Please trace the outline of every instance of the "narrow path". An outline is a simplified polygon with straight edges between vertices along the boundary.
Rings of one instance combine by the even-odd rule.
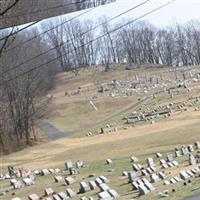
[[[51,124],[47,122],[41,122],[37,125],[50,139],[54,140],[66,137],[69,137],[73,135],[75,133],[73,132],[63,132],[59,131],[56,127]]]

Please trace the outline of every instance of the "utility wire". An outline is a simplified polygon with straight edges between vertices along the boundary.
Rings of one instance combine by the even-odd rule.
[[[66,53],[62,55],[52,59],[47,62],[37,66],[29,70],[19,74],[12,78],[6,80],[3,82],[8,82],[16,79],[27,74],[36,70],[43,67],[44,66],[55,61],[63,56],[73,52],[78,49],[83,47],[89,44],[106,36],[108,33],[106,33],[102,35],[82,45],[78,47],[70,52]],[[109,35],[110,34],[115,32],[135,22],[155,12],[163,8],[176,1],[177,0],[173,0],[160,6],[144,14],[139,17],[135,18],[134,20],[130,20],[130,21],[116,28],[109,32]]]
[[[33,14],[36,14],[47,11],[54,9],[56,9],[66,7],[72,5],[76,5],[84,3],[88,1],[89,0],[83,0],[79,2],[74,2],[61,5],[57,6],[50,7],[45,9],[42,9],[34,11],[31,12],[18,15],[8,16],[6,16],[6,19],[19,18],[17,17],[27,16],[27,15],[29,16]],[[0,18],[0,20],[3,20],[3,18]]]
[[[24,45],[25,44],[45,34],[52,30],[53,30],[73,20],[79,18],[79,17],[84,15],[90,12],[95,9],[97,8],[95,7],[93,8],[92,8],[73,17],[61,23],[60,24],[53,27],[37,35],[36,35],[33,37],[13,47],[5,51],[5,52],[9,52],[9,51]],[[2,39],[5,39],[5,37],[1,39],[0,38],[0,42]]]
[[[43,21],[41,20],[39,21],[34,22],[30,24],[29,24],[26,26],[10,34],[9,34],[6,36],[2,38],[0,38],[0,41],[2,41],[8,38],[9,37],[10,37],[17,34],[17,33],[21,32],[26,29],[29,28],[34,25],[40,22],[41,21]]]
[[[80,37],[81,37],[90,32],[93,31],[102,26],[109,23],[110,22],[128,13],[143,5],[147,3],[152,0],[147,0],[129,9],[124,12],[117,15],[111,18],[107,21],[100,24],[85,32],[80,35]],[[68,40],[66,41],[61,44],[55,46],[44,52],[29,59],[13,67],[12,67],[2,73],[4,74],[10,71],[18,68],[27,63],[28,63],[33,60],[48,53],[57,48],[69,43],[72,40]],[[71,42],[70,44],[72,44]]]

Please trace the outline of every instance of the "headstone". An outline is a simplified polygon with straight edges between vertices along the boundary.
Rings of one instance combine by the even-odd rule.
[[[99,177],[104,183],[108,183],[110,181],[104,176],[99,176]]]
[[[111,195],[106,191],[102,191],[104,192],[101,192],[98,194],[98,198],[102,200],[109,200],[113,199]]]
[[[196,164],[196,160],[194,156],[191,154],[189,154],[189,165],[195,165]]]
[[[102,184],[103,182],[99,177],[95,179],[95,182],[98,186]]]
[[[75,180],[71,177],[67,177],[66,176],[65,181],[67,185],[71,185],[71,184],[75,183]]]
[[[195,144],[196,148],[199,149],[200,149],[200,142],[198,141],[196,141]]]
[[[181,171],[179,174],[181,179],[185,180],[191,177],[184,171]]]
[[[95,190],[97,187],[96,183],[94,182],[96,181],[89,181],[89,185],[91,190]]]
[[[84,163],[83,162],[79,160],[79,161],[76,162],[76,167],[79,169],[84,167]]]
[[[54,196],[53,194],[53,199],[56,200],[63,200],[58,196],[60,195],[56,194]]]
[[[26,186],[34,185],[36,183],[29,178],[25,178],[24,177],[23,182]]]
[[[85,182],[81,182],[80,185],[80,191],[79,189],[80,193],[84,193],[90,190],[90,189],[89,185]]]
[[[49,169],[49,172],[53,174],[55,173],[55,170],[53,169]]]
[[[179,165],[179,163],[175,160],[171,162],[173,163],[172,164],[176,167],[180,166]]]
[[[31,200],[40,200],[39,196],[35,194],[32,194],[28,196],[28,199]]]
[[[128,172],[128,176],[129,182],[132,182],[137,178],[136,173],[131,171],[132,172]]]
[[[162,154],[160,153],[156,153],[156,157],[159,158],[163,157],[162,156]]]
[[[62,191],[57,194],[57,195],[61,200],[65,200],[69,198],[65,192]]]
[[[102,193],[102,191],[107,191],[111,188],[106,184],[104,183],[100,185],[99,186],[100,189]]]
[[[149,191],[144,185],[139,185],[138,190],[139,188],[139,194],[141,195],[145,195],[150,192]]]
[[[108,165],[112,164],[112,160],[111,159],[107,159],[106,162],[107,166]]]
[[[52,188],[46,188],[45,191],[45,196],[48,196],[53,194],[54,192]]]
[[[151,192],[155,190],[154,186],[147,180],[145,178],[143,181],[146,188],[151,191]]]
[[[64,178],[61,176],[55,176],[54,178],[55,182],[60,182],[64,181]]]
[[[48,169],[44,169],[41,171],[41,175],[44,176],[51,174],[50,173]]]
[[[73,164],[71,160],[69,160],[65,162],[65,166],[66,170],[68,170],[73,167]]]
[[[154,183],[160,181],[160,179],[158,175],[156,174],[151,174],[150,177],[151,182]]]
[[[70,198],[76,196],[76,194],[71,188],[67,188],[66,192]]]
[[[147,158],[147,163],[148,167],[155,167],[155,165],[153,159],[154,158]]]
[[[194,150],[193,145],[190,144],[188,147],[188,151],[191,152],[195,151]]]
[[[111,189],[109,189],[108,192],[111,196],[115,199],[119,197],[119,195],[115,190]]]
[[[173,160],[173,155],[172,154],[168,154],[167,156],[167,160],[168,162],[172,162]]]
[[[72,167],[70,168],[69,169],[70,175],[77,175],[79,173],[77,169],[73,167]]]
[[[134,163],[132,166],[134,168],[132,169],[136,171],[136,172],[141,170],[142,168],[143,167],[139,164]]]
[[[175,156],[178,157],[182,156],[181,155],[181,152],[178,150],[175,151]]]
[[[133,156],[131,158],[131,162],[135,162],[134,163],[139,161],[137,157]]]
[[[163,180],[164,178],[165,180],[166,176],[163,172],[159,172],[158,174],[159,178]]]

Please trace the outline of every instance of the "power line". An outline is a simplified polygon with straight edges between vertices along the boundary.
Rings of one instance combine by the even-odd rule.
[[[80,37],[92,31],[93,31],[102,26],[109,23],[110,22],[128,13],[141,6],[142,6],[150,1],[151,0],[147,0],[129,9],[124,12],[117,15],[111,18],[107,21],[100,24],[85,32],[80,35]],[[55,49],[58,47],[60,47],[64,45],[65,44],[67,44],[71,41],[69,40],[66,41],[61,44],[55,46],[44,52],[29,59],[13,67],[12,67],[2,73],[4,74],[14,69],[16,69],[25,64],[41,56],[46,54]]]
[[[39,21],[34,22],[30,24],[29,24],[26,26],[10,34],[2,38],[0,38],[0,41],[2,41],[8,38],[9,37],[10,37],[17,34],[17,33],[21,32],[26,29],[40,22],[41,21],[43,21],[41,20]]]
[[[42,9],[34,11],[31,12],[18,15],[8,16],[6,16],[6,19],[10,19],[24,16],[35,14],[47,11],[54,9],[66,7],[71,5],[75,5],[84,3],[88,1],[89,0],[83,0],[80,2],[74,2],[70,3],[57,6],[51,7],[44,9]],[[1,18],[0,20],[2,20]]]
[[[106,36],[108,33],[106,33],[102,35],[82,45],[78,47],[70,52],[64,54],[48,61],[49,62],[44,63],[33,68],[18,75],[17,75],[14,77],[7,80],[4,81],[7,82],[8,82],[16,79],[27,74],[40,68],[46,65],[55,61],[65,55],[69,55],[68,54],[73,52],[78,49],[83,47],[89,44]],[[126,23],[116,28],[109,32],[110,33],[113,33],[133,23],[153,13],[163,8],[176,1],[177,0],[173,0],[160,6],[144,14],[139,17],[137,17],[137,18]]]
[[[95,6],[94,8],[87,10],[86,11],[75,16],[65,21],[58,25],[54,26],[54,27],[47,30],[27,40],[7,50],[4,52],[9,52],[9,51],[24,45],[25,44],[39,37],[44,34],[48,33],[48,32],[61,26],[75,19],[79,18],[79,17],[84,15],[90,12],[95,9],[97,8]],[[6,39],[4,38],[0,39],[0,42],[2,39]]]

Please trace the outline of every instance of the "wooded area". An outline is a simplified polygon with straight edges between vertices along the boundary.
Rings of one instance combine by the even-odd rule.
[[[52,96],[47,94],[54,86],[54,81],[56,73],[72,71],[77,75],[80,68],[85,68],[94,65],[103,65],[106,71],[116,64],[125,64],[129,67],[146,64],[170,66],[200,65],[200,22],[196,21],[192,21],[182,25],[176,24],[175,26],[163,28],[157,28],[145,21],[141,21],[133,23],[121,28],[128,21],[122,21],[112,25],[107,18],[101,18],[95,22],[91,20],[86,21],[70,20],[66,24],[66,19],[61,18],[55,21],[48,22],[21,32],[17,34],[12,34],[14,29],[7,31],[1,31],[0,37],[5,39],[0,40],[1,49],[0,54],[1,59],[0,66],[0,117],[0,141],[5,153],[22,148],[26,145],[30,145],[33,140],[37,141],[37,135],[35,131],[35,125],[40,118],[44,115]],[[46,33],[41,35],[41,31]]]
[[[1,0],[0,3],[0,13],[2,13],[5,15],[2,17],[0,17],[0,29],[19,25],[36,21],[42,20],[47,18],[65,14],[85,9],[102,5],[115,1],[116,0],[50,0],[52,1],[44,0]]]

